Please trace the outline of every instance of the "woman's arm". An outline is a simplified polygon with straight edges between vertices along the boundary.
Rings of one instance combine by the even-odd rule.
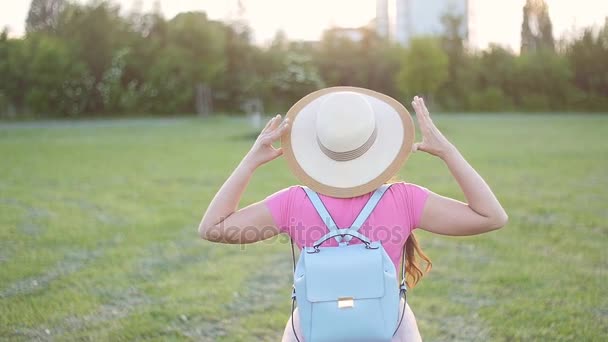
[[[502,227],[508,222],[508,216],[488,185],[459,152],[443,135],[437,128],[432,121],[422,98],[416,97],[412,103],[414,107],[421,132],[423,136],[423,142],[414,144],[413,151],[420,150],[439,157],[444,161],[461,188],[468,203],[441,196],[431,192],[426,202],[420,222],[420,228],[439,234],[460,236],[479,234]]]
[[[259,166],[276,158],[282,154],[282,149],[277,149],[272,146],[273,142],[279,139],[289,126],[288,118],[281,122],[281,116],[277,115],[269,121],[262,131],[251,149],[216,194],[207,209],[199,225],[198,231],[202,239],[224,243],[250,243],[269,238],[279,233],[278,229],[274,224],[271,214],[263,202],[258,202],[238,210],[238,204],[254,172]]]

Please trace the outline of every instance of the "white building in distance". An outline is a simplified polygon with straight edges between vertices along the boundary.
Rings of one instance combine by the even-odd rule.
[[[472,24],[472,11],[468,0],[376,0],[376,30],[379,35],[396,41],[404,45],[408,45],[411,38],[418,36],[433,36],[440,35],[444,32],[444,28],[441,19],[443,15],[448,14],[459,16],[463,18],[461,29],[461,35],[470,43],[473,30]]]

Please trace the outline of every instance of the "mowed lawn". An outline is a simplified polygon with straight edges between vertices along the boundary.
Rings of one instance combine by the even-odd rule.
[[[199,240],[195,229],[212,196],[251,145],[255,132],[243,118],[211,118],[104,120],[0,124],[0,340],[107,340],[278,341],[290,312],[291,261],[288,240],[284,237],[248,246],[218,245]],[[476,237],[452,238],[417,232],[421,244],[434,263],[433,269],[409,295],[424,341],[606,341],[608,330],[608,116],[592,115],[455,114],[435,116],[436,122],[493,189],[511,217],[504,229]],[[400,172],[401,179],[424,186],[440,194],[464,199],[459,188],[440,159],[416,152]],[[243,207],[282,188],[297,183],[282,159],[258,169],[242,200]]]

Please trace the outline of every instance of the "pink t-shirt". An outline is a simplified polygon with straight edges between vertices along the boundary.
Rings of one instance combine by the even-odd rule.
[[[372,241],[380,241],[394,264],[398,268],[404,243],[410,234],[419,224],[423,209],[429,192],[426,188],[410,183],[397,182],[392,184],[359,231]],[[265,203],[269,209],[276,225],[281,231],[289,235],[299,248],[312,246],[314,242],[327,233],[328,229],[303,190],[300,186],[292,186],[281,190],[267,197]],[[353,222],[369,199],[372,193],[350,198],[336,198],[319,194],[321,200],[339,228],[348,228]],[[329,239],[322,246],[337,246],[336,239]],[[360,243],[359,239],[353,238],[350,243]]]

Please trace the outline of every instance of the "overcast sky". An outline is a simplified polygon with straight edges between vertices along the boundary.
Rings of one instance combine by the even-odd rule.
[[[257,42],[264,42],[270,40],[278,29],[284,30],[290,39],[300,39],[311,40],[318,39],[323,29],[331,25],[351,27],[365,25],[375,16],[375,0],[245,0],[248,22],[254,30]],[[474,26],[473,45],[482,48],[493,42],[512,47],[515,51],[519,50],[523,0],[470,0],[472,22]],[[593,25],[602,25],[608,13],[608,0],[547,0],[554,29],[554,36],[558,38],[571,33],[573,29]],[[159,0],[165,17],[170,18],[182,11],[203,10],[213,19],[225,19],[235,14],[237,0]],[[0,27],[8,26],[13,37],[23,34],[25,21],[31,0],[0,0]],[[132,8],[138,2],[144,10],[150,10],[155,0],[113,0],[121,4],[125,12]]]

